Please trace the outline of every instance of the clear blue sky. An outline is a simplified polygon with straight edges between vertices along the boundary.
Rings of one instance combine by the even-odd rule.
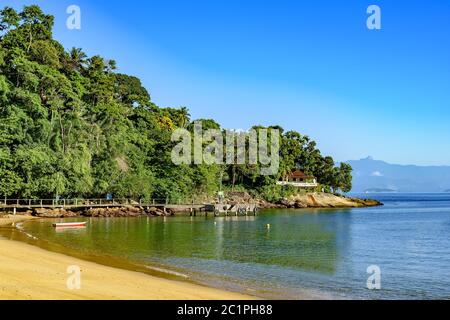
[[[401,0],[391,1],[334,1],[192,0],[128,1],[47,0],[21,1],[2,0],[1,4],[18,8],[25,4],[36,3],[55,16],[55,37],[67,47],[81,47],[90,55],[98,54],[117,61],[120,72],[138,76],[150,92],[154,102],[161,106],[188,106],[194,118],[215,118],[226,128],[245,129],[255,124],[275,124],[307,134],[317,141],[324,154],[330,154],[337,160],[359,159],[371,154],[374,158],[402,164],[450,165],[450,1]],[[380,5],[382,12],[382,31],[369,31],[366,27],[366,9],[371,4]],[[65,25],[67,5],[78,4],[82,11],[82,30],[68,30]]]

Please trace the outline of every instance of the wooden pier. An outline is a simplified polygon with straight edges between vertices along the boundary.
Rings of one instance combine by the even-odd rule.
[[[184,203],[181,201],[173,201],[176,203],[171,203],[168,199],[162,200],[155,199],[147,201],[132,199],[0,199],[0,210],[13,211],[13,215],[18,211],[23,211],[37,209],[61,209],[77,211],[85,209],[104,208],[119,208],[126,207],[149,208],[156,208],[164,211],[169,210],[180,212],[189,212],[193,217],[199,213],[214,213],[215,216],[226,215],[245,215],[252,214],[256,215],[258,208],[257,204],[219,204],[197,203],[193,200],[189,203]]]

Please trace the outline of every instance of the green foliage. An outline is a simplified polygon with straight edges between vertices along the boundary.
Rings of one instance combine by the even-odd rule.
[[[0,11],[0,196],[21,198],[78,197],[102,197],[111,192],[116,197],[153,198],[185,201],[198,196],[213,195],[219,190],[248,190],[253,194],[274,202],[299,190],[293,188],[277,186],[276,181],[296,168],[316,176],[325,189],[332,191],[341,190],[345,192],[351,190],[351,167],[345,164],[335,168],[333,158],[321,156],[314,141],[294,131],[285,132],[279,127],[270,127],[280,130],[281,147],[280,154],[280,169],[277,176],[260,176],[259,165],[174,165],[171,160],[172,143],[171,134],[177,128],[185,128],[192,132],[193,127],[188,108],[161,108],[152,103],[150,95],[138,78],[115,72],[117,62],[97,56],[89,57],[78,47],[67,51],[52,37],[53,17],[42,12],[38,6],[26,6],[20,13],[7,7]],[[203,119],[203,129],[220,129],[220,124],[211,119]],[[255,130],[264,128],[256,125]]]
[[[260,190],[260,194],[262,198],[270,202],[277,202],[291,195],[297,194],[304,191],[305,190],[300,190],[297,188],[289,186],[280,186],[272,184],[273,185],[267,185],[263,186]]]

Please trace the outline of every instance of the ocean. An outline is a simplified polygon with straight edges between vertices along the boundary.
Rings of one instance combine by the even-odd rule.
[[[57,244],[60,251],[76,254],[108,264],[108,261],[126,261],[127,267],[173,278],[268,298],[289,299],[450,299],[450,194],[394,194],[368,194],[355,196],[374,198],[383,202],[385,206],[353,209],[282,209],[261,211],[257,216],[229,217],[180,216],[163,218],[112,218],[74,219],[88,222],[88,228],[58,231],[50,226],[55,220],[38,220],[22,224],[19,230],[41,245]]]

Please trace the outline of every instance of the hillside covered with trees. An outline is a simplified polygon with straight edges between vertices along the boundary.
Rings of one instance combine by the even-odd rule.
[[[27,6],[20,12],[5,7],[0,14],[0,195],[7,198],[103,197],[110,193],[117,197],[130,197],[146,199],[188,199],[196,195],[213,195],[221,189],[247,190],[253,195],[273,202],[297,190],[276,185],[276,180],[296,168],[316,177],[323,188],[329,191],[351,191],[351,167],[343,162],[338,168],[331,156],[322,156],[313,140],[297,132],[280,130],[280,168],[277,176],[260,176],[258,165],[174,165],[171,160],[171,152],[175,143],[171,141],[171,133],[177,128],[193,129],[188,108],[161,108],[153,103],[149,93],[138,78],[116,72],[116,62],[97,56],[87,57],[79,47],[67,50],[52,37],[53,17],[42,12],[38,6]],[[213,120],[204,120],[203,128],[220,128],[220,124]]]

